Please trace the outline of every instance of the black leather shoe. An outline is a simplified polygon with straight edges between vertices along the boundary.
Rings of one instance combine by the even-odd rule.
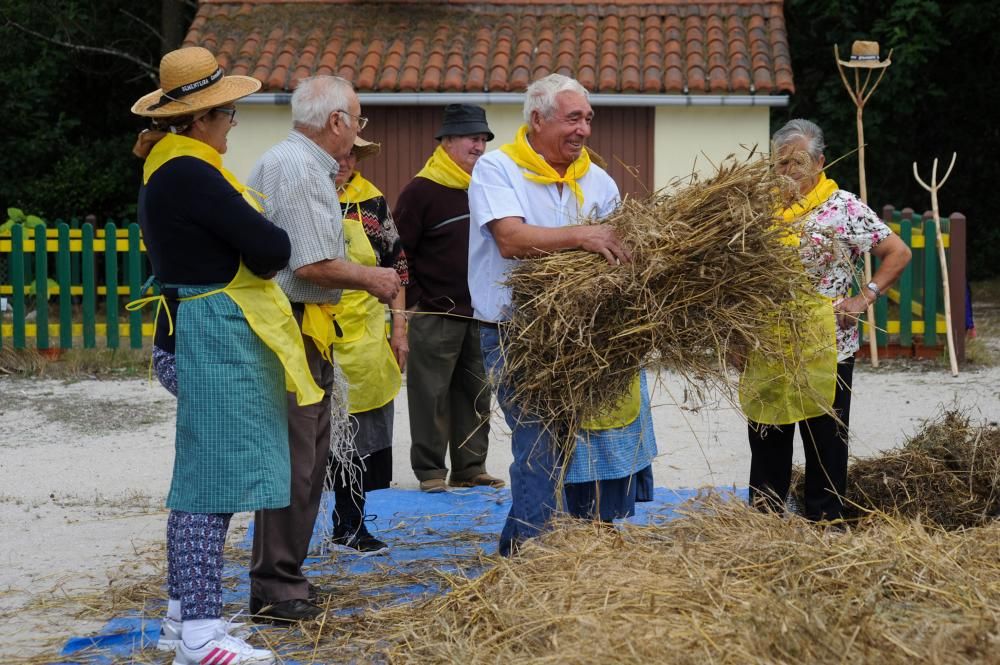
[[[308,586],[308,600],[313,603],[317,603],[328,596],[333,595],[333,591],[329,588],[309,583]]]
[[[257,598],[251,598],[250,603],[251,618],[256,623],[291,623],[316,619],[323,613],[322,609],[307,600],[299,599],[294,599],[271,604],[266,604]]]

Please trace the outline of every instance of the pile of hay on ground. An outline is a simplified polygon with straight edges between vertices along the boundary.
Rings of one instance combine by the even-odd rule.
[[[1000,428],[995,424],[974,424],[967,415],[950,410],[928,424],[900,447],[869,458],[852,460],[848,470],[847,517],[859,518],[871,511],[894,514],[906,518],[919,518],[945,528],[957,528],[983,525],[1000,517]],[[801,506],[804,477],[800,469],[793,494]]]
[[[764,334],[782,312],[795,317],[788,309],[797,294],[813,291],[796,249],[780,242],[787,230],[775,227],[773,217],[787,180],[775,174],[765,158],[741,162],[729,158],[713,177],[641,200],[629,198],[603,222],[613,227],[634,258],[630,264],[612,266],[599,254],[575,250],[522,261],[508,277],[514,307],[504,345],[505,375],[513,379],[516,400],[524,410],[542,421],[571,424],[593,417],[626,393],[639,366],[673,370],[702,384],[731,386],[735,376],[727,367],[726,354],[755,348],[769,357],[781,357],[784,348],[777,338]]]
[[[825,531],[800,519],[760,513],[737,501],[711,500],[692,506],[682,518],[654,526],[625,526],[619,533],[584,523],[567,523],[553,533],[529,543],[517,558],[499,561],[479,579],[454,579],[451,593],[424,602],[382,610],[314,632],[312,648],[297,651],[302,662],[474,663],[820,663],[875,662],[885,665],[921,662],[950,664],[995,661],[1000,645],[1000,524],[960,531],[935,530],[916,522],[882,517],[866,528],[845,533]]]

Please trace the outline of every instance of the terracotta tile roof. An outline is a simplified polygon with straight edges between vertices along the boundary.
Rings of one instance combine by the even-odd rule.
[[[215,52],[229,73],[251,75],[263,81],[265,92],[293,90],[297,79],[315,74],[336,74],[352,80],[360,92],[520,92],[534,79],[555,71],[576,77],[590,91],[602,93],[776,94],[794,91],[782,0],[734,0],[710,2],[607,0],[507,0],[503,2],[474,2],[467,0],[264,0],[201,0],[184,45],[202,45]]]

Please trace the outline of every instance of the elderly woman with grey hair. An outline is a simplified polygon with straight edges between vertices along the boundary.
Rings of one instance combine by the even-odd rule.
[[[833,521],[843,518],[843,499],[847,483],[848,429],[854,356],[859,348],[858,317],[894,283],[910,260],[911,251],[866,204],[825,176],[824,132],[811,121],[796,118],[774,133],[772,140],[776,170],[793,181],[779,218],[795,230],[804,266],[816,285],[816,307],[812,309],[822,332],[811,343],[815,348],[800,355],[813,382],[810,395],[784,370],[783,376],[755,377],[765,388],[748,397],[748,375],[754,371],[752,359],[745,370],[740,402],[749,421],[748,431],[751,450],[750,501],[765,509],[782,511],[790,485],[795,427],[798,423],[806,459],[804,515],[812,521]],[[849,296],[850,287],[858,281],[855,265],[864,252],[870,252],[882,261],[870,283],[860,284],[857,295]]]

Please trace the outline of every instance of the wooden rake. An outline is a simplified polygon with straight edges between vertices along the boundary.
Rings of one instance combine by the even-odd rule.
[[[921,186],[931,194],[932,211],[937,241],[937,250],[943,282],[946,329],[949,357],[952,376],[958,376],[959,373],[955,349],[954,334],[951,313],[949,276],[941,227],[937,194],[950,175],[958,153],[954,153],[946,173],[940,181],[937,180],[938,159],[934,158],[930,186],[918,174],[917,162],[913,162],[913,173],[915,178]]]
[[[865,164],[865,148],[863,122],[863,109],[873,94],[887,71],[887,66],[880,69],[880,73],[872,84],[873,69],[868,69],[863,80],[858,69],[854,69],[853,86],[849,83],[840,59],[838,45],[834,45],[835,58],[842,81],[851,99],[856,107],[856,116],[859,168],[859,192],[862,202],[868,204]],[[867,306],[867,316],[870,329],[869,340],[869,347],[872,367],[878,367],[879,363],[875,327],[874,303]],[[864,252],[864,280],[866,284],[871,281],[871,260],[870,253]],[[891,61],[892,52],[891,48],[885,60]]]

